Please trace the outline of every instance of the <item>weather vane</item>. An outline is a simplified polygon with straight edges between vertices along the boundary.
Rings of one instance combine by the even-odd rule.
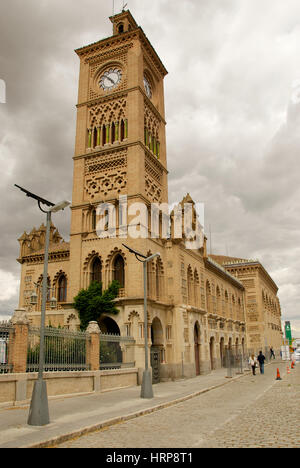
[[[129,4],[124,2],[127,0],[123,0],[122,12],[124,12],[126,7]],[[112,6],[113,10],[112,15],[113,17],[115,13],[115,0],[112,0],[113,5]]]

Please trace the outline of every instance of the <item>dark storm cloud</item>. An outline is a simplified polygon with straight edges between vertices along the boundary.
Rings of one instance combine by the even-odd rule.
[[[298,43],[300,39],[298,22],[300,7],[298,0],[254,0],[243,2],[239,0],[176,0],[172,2],[165,0],[129,0],[128,6],[161,58],[169,72],[165,84],[170,203],[180,199],[189,191],[195,200],[205,202],[206,227],[211,225],[213,249],[217,253],[259,258],[278,284],[284,317],[296,323],[300,334],[300,324],[297,310],[300,264],[298,250],[300,224],[299,219],[299,104],[290,101],[292,82],[300,78]],[[1,223],[0,280],[4,292],[0,299],[0,314],[17,306],[17,286],[19,267],[15,259],[18,255],[17,237],[34,226],[38,227],[44,220],[36,205],[13,187],[15,182],[54,201],[71,198],[77,91],[79,64],[74,49],[109,36],[112,28],[108,17],[112,12],[112,1],[36,0],[14,0],[0,4],[0,79],[6,80],[7,104],[0,104]],[[56,215],[54,221],[66,239],[69,233],[70,212]],[[115,11],[120,11],[123,1],[115,0]]]

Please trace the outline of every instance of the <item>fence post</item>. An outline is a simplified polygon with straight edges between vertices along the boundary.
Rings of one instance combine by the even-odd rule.
[[[90,338],[87,343],[87,363],[91,369],[89,370],[98,371],[100,366],[100,329],[96,321],[90,321],[87,328],[87,332]]]
[[[14,327],[14,339],[12,352],[11,359],[11,363],[13,366],[13,373],[26,373],[27,359],[28,338],[29,322],[27,317],[25,309],[16,309],[11,320]]]

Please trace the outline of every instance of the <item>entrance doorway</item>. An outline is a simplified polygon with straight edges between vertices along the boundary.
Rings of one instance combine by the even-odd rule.
[[[214,370],[214,349],[215,341],[214,337],[211,337],[210,342],[210,358],[211,370]]]
[[[99,326],[102,334],[108,334],[121,335],[120,330],[118,325],[114,320],[107,316],[103,317],[101,317],[99,321]]]
[[[220,341],[220,357],[221,367],[226,367],[225,356],[225,350],[224,337],[222,337]]]
[[[200,375],[200,355],[199,357],[200,349],[200,343],[199,345],[200,339],[200,329],[199,324],[200,323],[196,322],[194,328],[194,342],[195,362],[195,366],[196,376],[199,375]]]

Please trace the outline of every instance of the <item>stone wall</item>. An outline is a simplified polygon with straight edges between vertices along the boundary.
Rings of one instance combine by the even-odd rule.
[[[138,368],[125,369],[100,371],[62,372],[52,372],[44,373],[44,379],[47,384],[47,391],[49,399],[61,396],[73,396],[83,394],[95,393],[138,385]],[[18,374],[6,374],[0,375],[0,407],[23,405],[30,403],[34,382],[37,378],[37,373],[28,373]]]

